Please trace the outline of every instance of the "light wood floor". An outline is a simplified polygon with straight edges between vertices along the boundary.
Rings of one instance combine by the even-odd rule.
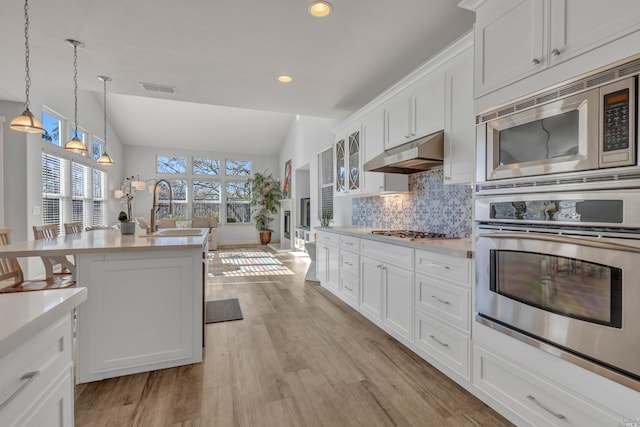
[[[207,325],[204,363],[83,384],[76,387],[75,426],[245,426],[249,427],[318,426],[507,426],[511,424],[481,402],[318,285],[303,281],[309,260],[278,252],[277,257],[295,272],[295,276],[215,277],[209,280],[210,299],[239,298],[244,320]]]

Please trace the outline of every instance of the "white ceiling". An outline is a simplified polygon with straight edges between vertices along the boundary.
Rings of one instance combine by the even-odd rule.
[[[342,119],[362,107],[376,96],[472,27],[474,14],[457,7],[458,0],[330,0],[334,12],[325,19],[312,18],[307,12],[308,0],[30,0],[32,90],[45,85],[72,89],[72,50],[63,40],[70,38],[83,41],[87,47],[79,50],[79,89],[102,92],[102,84],[94,77],[105,74],[113,79],[109,86],[109,117],[124,143],[135,145],[170,146],[179,140],[187,148],[229,151],[230,141],[234,152],[277,153],[291,122],[296,114]],[[2,33],[0,79],[0,99],[24,101],[24,45],[22,0],[2,0],[0,4],[0,26]],[[175,86],[178,91],[173,95],[143,92],[138,82]],[[294,80],[289,84],[278,83],[278,74],[291,74]],[[218,106],[239,107],[227,110]]]

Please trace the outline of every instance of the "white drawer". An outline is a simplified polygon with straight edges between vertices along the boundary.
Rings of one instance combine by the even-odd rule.
[[[474,355],[473,384],[509,408],[532,425],[541,426],[614,426],[621,425],[621,417],[608,411],[596,404],[583,399],[545,380],[532,372],[519,367],[499,356],[475,344],[473,348]]]
[[[321,232],[317,232],[317,240],[319,243],[323,243],[329,245],[335,246],[339,246],[339,235],[334,233]]]
[[[33,403],[43,398],[43,394],[63,371],[70,368],[72,362],[71,347],[71,316],[67,315],[0,360],[0,406],[0,426],[12,426],[18,418],[22,416],[26,408],[32,407]]]
[[[420,250],[415,250],[415,259],[416,271],[426,273],[462,284],[466,285],[470,285],[470,268],[471,264],[469,259]]]
[[[339,238],[340,243],[340,247],[347,250],[357,252],[359,251],[360,243],[360,239],[355,237],[349,236],[345,236],[341,235]]]
[[[341,274],[346,273],[356,278],[360,277],[359,276],[359,254],[342,250],[340,252],[340,270]]]
[[[414,249],[397,245],[382,243],[360,238],[361,255],[365,255],[383,262],[388,263],[407,268],[413,268]]]
[[[351,276],[341,275],[340,280],[339,294],[340,298],[355,309],[358,310],[359,308],[359,279]]]
[[[415,344],[421,350],[450,368],[465,378],[469,378],[469,352],[470,340],[469,336],[458,331],[416,310]]]
[[[469,332],[470,302],[469,289],[465,287],[456,285],[433,277],[417,273],[415,282],[416,286],[416,308],[420,309],[445,322],[466,332]]]

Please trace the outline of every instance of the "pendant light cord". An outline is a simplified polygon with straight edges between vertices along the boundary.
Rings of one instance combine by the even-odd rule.
[[[73,135],[76,139],[80,139],[78,137],[78,98],[77,94],[78,86],[78,78],[77,55],[77,44],[73,44],[74,52],[74,135]]]
[[[104,118],[104,141],[105,145],[103,151],[105,153],[106,153],[107,145],[107,91],[106,93],[107,78],[103,78],[103,86],[104,90],[103,90]]]
[[[25,75],[26,91],[25,110],[29,110],[30,101],[29,100],[29,93],[31,84],[30,73],[29,60],[30,56],[29,37],[29,18],[28,11],[29,9],[28,4],[28,0],[25,0],[24,9],[25,25],[24,29],[25,37]]]

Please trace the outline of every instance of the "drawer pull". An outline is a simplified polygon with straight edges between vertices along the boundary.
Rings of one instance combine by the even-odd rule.
[[[344,288],[353,293],[353,289],[345,285],[343,285]]]
[[[443,304],[450,305],[451,303],[449,301],[443,300],[434,295],[432,295],[430,296],[438,302],[439,302]]]
[[[345,264],[349,266],[353,266],[353,264],[349,262],[345,261],[344,260],[344,264]]]
[[[557,413],[548,408],[537,400],[534,396],[530,395],[526,395],[527,399],[531,401],[538,406],[555,417],[559,419],[567,419],[564,415]]]
[[[430,338],[433,340],[437,343],[444,347],[449,347],[449,344],[443,342],[438,339],[432,334],[431,333]]]
[[[39,375],[39,371],[31,371],[33,372],[28,372],[23,375],[20,379],[22,381],[20,385],[4,402],[0,403],[0,410],[4,409],[13,399],[17,397],[18,394],[25,388]]]
[[[448,270],[450,270],[451,267],[446,265],[439,264],[431,262],[430,264],[432,267],[441,268]]]
[[[344,244],[350,246],[354,246],[353,243],[349,242],[344,242]]]

